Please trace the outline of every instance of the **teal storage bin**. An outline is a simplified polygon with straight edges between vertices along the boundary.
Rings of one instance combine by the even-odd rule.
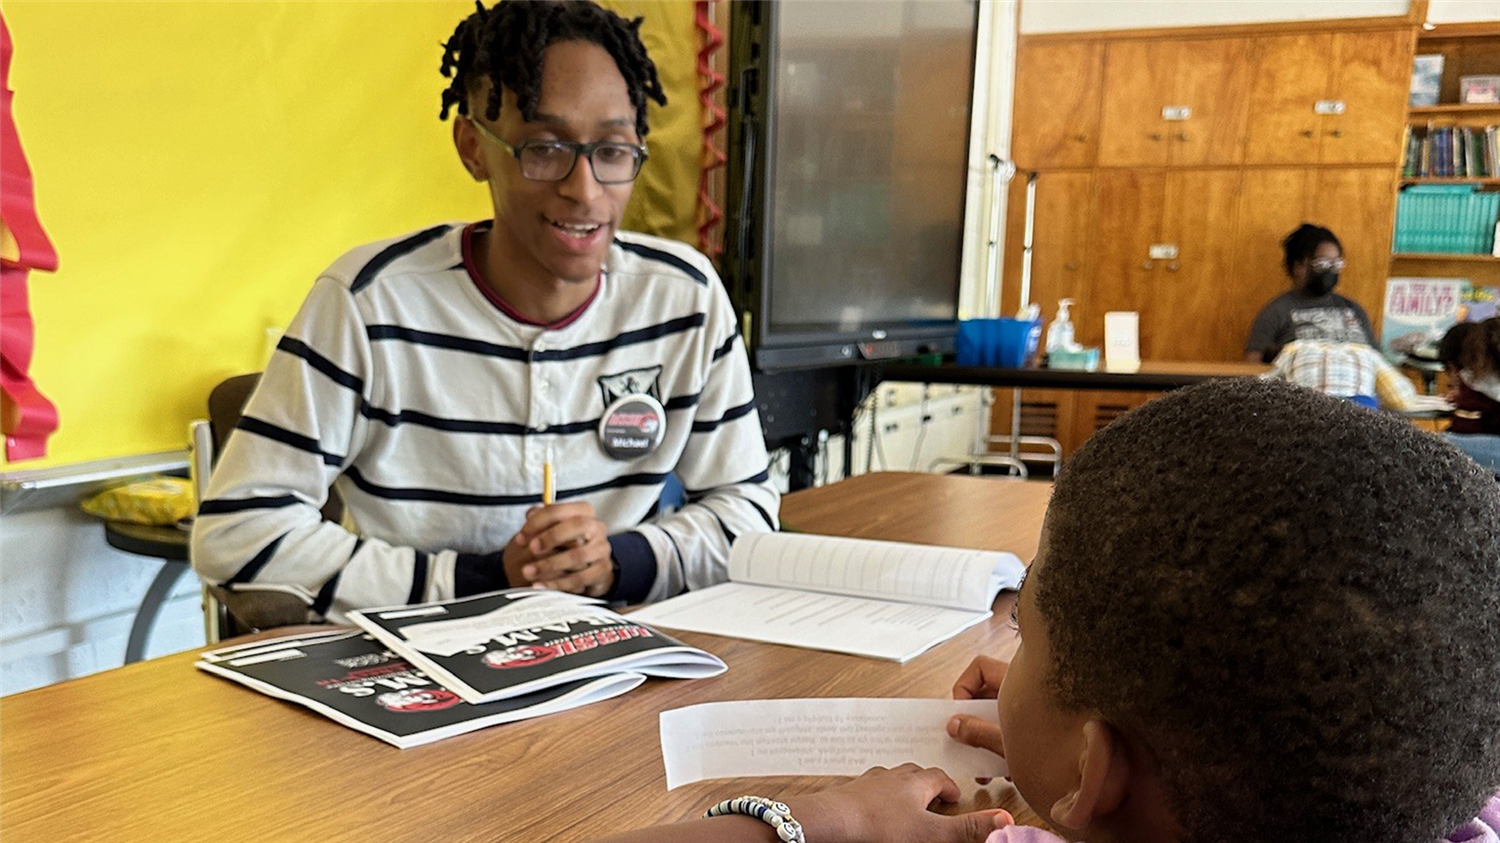
[[[1481,191],[1476,183],[1452,185],[1415,185],[1404,188],[1399,194],[1393,250],[1398,253],[1490,254],[1493,248],[1495,227],[1500,209],[1500,193]]]

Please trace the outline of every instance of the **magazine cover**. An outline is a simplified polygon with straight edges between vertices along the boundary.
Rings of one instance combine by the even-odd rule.
[[[1380,340],[1381,350],[1391,359],[1398,360],[1406,355],[1435,359],[1437,344],[1447,330],[1459,321],[1460,305],[1470,284],[1466,279],[1444,278],[1390,278],[1387,283]]]
[[[195,667],[274,697],[297,703],[342,724],[404,749],[493,725],[555,713],[627,693],[646,679],[643,674],[623,672],[558,684],[530,693],[480,705],[470,705],[362,631],[339,628],[329,632],[270,639],[203,653]]]
[[[623,671],[668,678],[700,678],[721,674],[727,666],[715,656],[687,645],[609,610],[601,601],[562,592],[526,588],[450,600],[349,612],[350,619],[470,703],[504,699],[565,682]]]

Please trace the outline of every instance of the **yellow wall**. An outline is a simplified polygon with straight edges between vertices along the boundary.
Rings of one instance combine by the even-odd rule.
[[[203,416],[208,389],[227,376],[260,369],[268,351],[267,332],[288,322],[317,273],[349,247],[448,220],[482,218],[490,212],[483,190],[463,173],[452,150],[449,124],[438,122],[440,44],[474,5],[468,2],[135,2],[6,0],[1,7],[14,40],[15,117],[35,178],[40,216],[62,258],[56,274],[33,273],[30,284],[37,333],[33,377],[59,408],[62,420],[45,459],[12,465],[32,468],[185,447],[187,422]],[[617,4],[645,8],[647,42],[658,62],[657,42],[690,59],[694,43],[681,43],[682,19],[691,33],[691,4]],[[691,91],[668,90],[676,115],[653,116],[653,166],[669,122],[696,125],[698,110]],[[686,198],[696,185],[697,169],[662,165],[676,174],[658,189]],[[659,228],[685,230],[668,219]]]

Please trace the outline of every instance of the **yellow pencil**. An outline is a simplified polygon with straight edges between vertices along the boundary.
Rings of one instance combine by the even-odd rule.
[[[543,481],[542,504],[551,506],[555,501],[555,482],[553,465],[549,458],[544,464],[543,469]]]

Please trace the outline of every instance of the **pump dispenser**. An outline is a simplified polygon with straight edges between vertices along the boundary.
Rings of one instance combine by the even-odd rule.
[[[1057,317],[1048,328],[1045,349],[1049,355],[1058,351],[1074,351],[1078,348],[1074,341],[1074,327],[1070,320],[1069,309],[1074,300],[1066,297],[1059,300]]]

